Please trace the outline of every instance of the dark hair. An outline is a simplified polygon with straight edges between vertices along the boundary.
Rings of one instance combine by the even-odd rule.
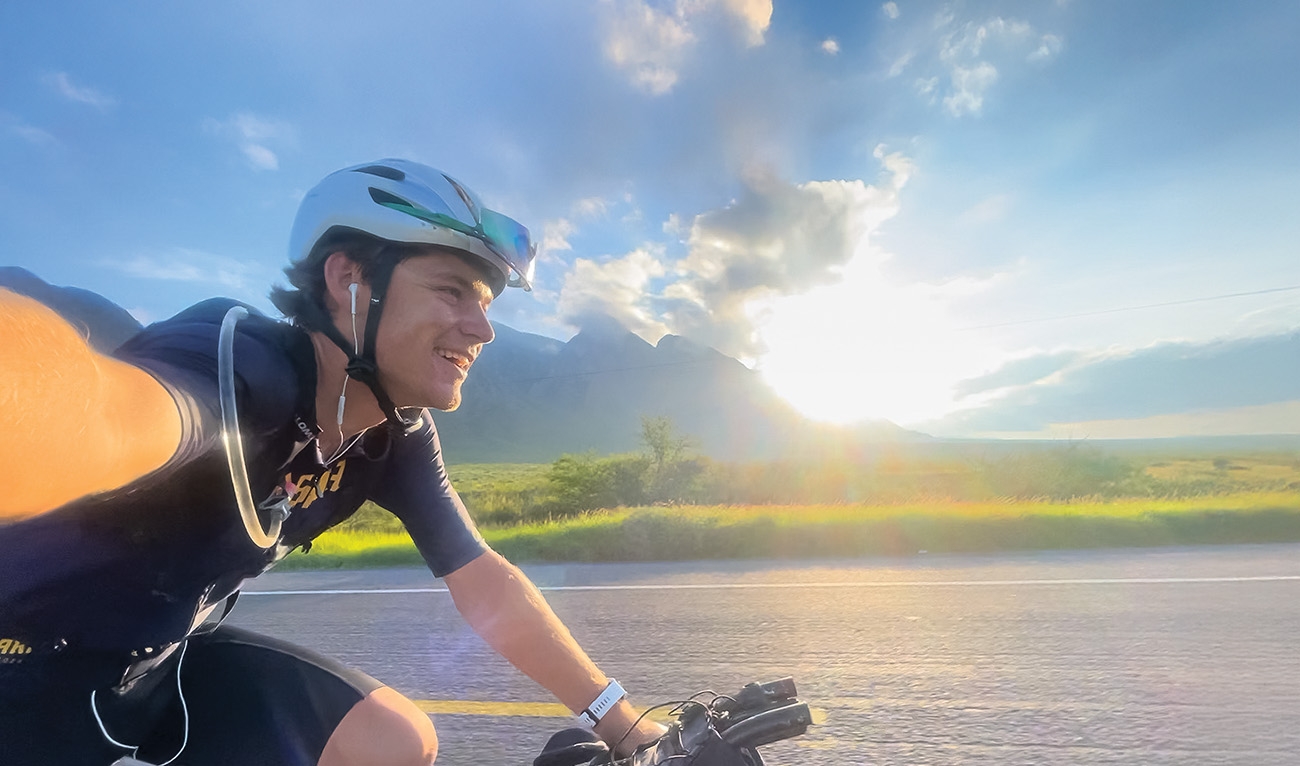
[[[301,326],[309,312],[308,307],[314,305],[328,312],[330,308],[326,298],[324,263],[331,254],[340,251],[360,267],[362,278],[369,282],[382,260],[395,259],[399,262],[404,259],[424,252],[428,246],[395,243],[355,230],[340,227],[327,232],[315,245],[306,258],[291,264],[283,270],[291,287],[273,286],[270,293],[270,301],[285,316]]]

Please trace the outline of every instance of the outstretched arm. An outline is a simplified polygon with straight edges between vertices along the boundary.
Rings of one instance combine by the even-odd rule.
[[[6,478],[0,496],[0,524],[37,515],[82,496],[119,487],[163,465],[177,449],[181,435],[181,419],[169,392],[144,371],[94,351],[77,331],[52,310],[34,300],[0,288],[0,462]]]
[[[490,549],[444,579],[458,609],[473,629],[499,653],[520,670],[546,688],[575,713],[581,711],[599,695],[609,680],[584,653],[535,587],[520,570]],[[636,711],[625,699],[609,711],[596,728],[596,733],[613,747],[638,717]],[[623,741],[620,751],[627,752],[637,745],[657,738],[664,729],[647,719]]]

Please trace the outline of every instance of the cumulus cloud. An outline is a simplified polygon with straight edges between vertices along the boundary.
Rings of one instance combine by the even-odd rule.
[[[612,318],[626,328],[644,337],[658,339],[670,330],[655,317],[646,302],[651,280],[664,276],[666,272],[661,250],[647,247],[635,250],[620,258],[600,262],[579,257],[565,277],[557,304],[557,311],[562,320],[579,327],[602,318]]]
[[[63,72],[51,72],[42,76],[42,82],[68,100],[94,107],[101,110],[107,110],[116,104],[116,99],[95,89],[74,83],[68,74]]]
[[[772,0],[677,0],[669,9],[661,10],[642,0],[606,0],[611,9],[608,16],[604,50],[607,58],[628,75],[634,84],[653,95],[667,94],[676,84],[691,47],[698,39],[696,28],[702,19],[719,13],[740,27],[745,42],[749,47],[763,44],[766,31],[770,25]]]
[[[234,143],[251,166],[258,170],[277,170],[279,166],[278,156],[270,145],[291,146],[296,142],[296,132],[291,125],[282,121],[264,118],[250,113],[238,113],[223,121],[209,118],[203,122],[205,132]]]
[[[891,19],[898,19],[900,15],[900,11],[896,2],[885,2],[881,7],[884,14]]]
[[[683,335],[740,358],[753,359],[763,351],[758,329],[772,301],[840,280],[845,265],[868,255],[870,234],[899,210],[899,193],[914,170],[908,157],[876,151],[886,173],[882,182],[873,186],[861,180],[820,180],[794,184],[769,172],[751,171],[742,194],[727,206],[696,215],[689,223],[673,217],[668,226],[685,237],[686,255],[669,262],[661,248],[640,249],[624,257],[600,264],[580,259],[561,290],[560,313],[572,324],[586,314],[605,313],[652,341],[665,332]]]
[[[823,52],[833,56],[839,53],[840,47],[837,41],[833,38],[828,38],[823,41],[820,47]]]

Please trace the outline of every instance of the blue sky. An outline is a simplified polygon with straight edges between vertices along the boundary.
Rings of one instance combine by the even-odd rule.
[[[1300,288],[1300,142],[1300,5],[1289,2],[783,2],[779,0],[554,0],[545,4],[488,0],[472,3],[6,3],[0,13],[0,265],[24,266],[49,282],[95,289],[149,322],[218,293],[267,307],[266,290],[278,277],[297,200],[330,170],[390,155],[431,163],[468,183],[491,205],[526,222],[544,245],[536,291],[503,295],[493,318],[516,328],[567,339],[592,315],[611,315],[652,342],[669,332],[710,344],[757,367],[779,393],[815,417],[842,420],[882,417],[937,434],[1070,437],[1300,432]]]

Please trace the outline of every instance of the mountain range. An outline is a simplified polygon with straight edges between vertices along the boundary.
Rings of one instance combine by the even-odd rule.
[[[733,358],[673,334],[652,345],[611,320],[591,322],[567,342],[494,324],[497,335],[475,363],[463,388],[463,404],[457,411],[433,414],[449,462],[549,462],[564,454],[593,451],[601,455],[640,449],[642,417],[669,417],[679,435],[689,438],[699,452],[720,459],[816,458],[824,455],[858,455],[883,443],[929,441],[929,437],[881,420],[848,428],[810,422],[769,389],[758,374]],[[24,269],[0,268],[0,285],[41,300],[87,333],[92,345],[101,350],[113,349],[141,327],[132,316],[109,300],[85,289],[52,286]]]

